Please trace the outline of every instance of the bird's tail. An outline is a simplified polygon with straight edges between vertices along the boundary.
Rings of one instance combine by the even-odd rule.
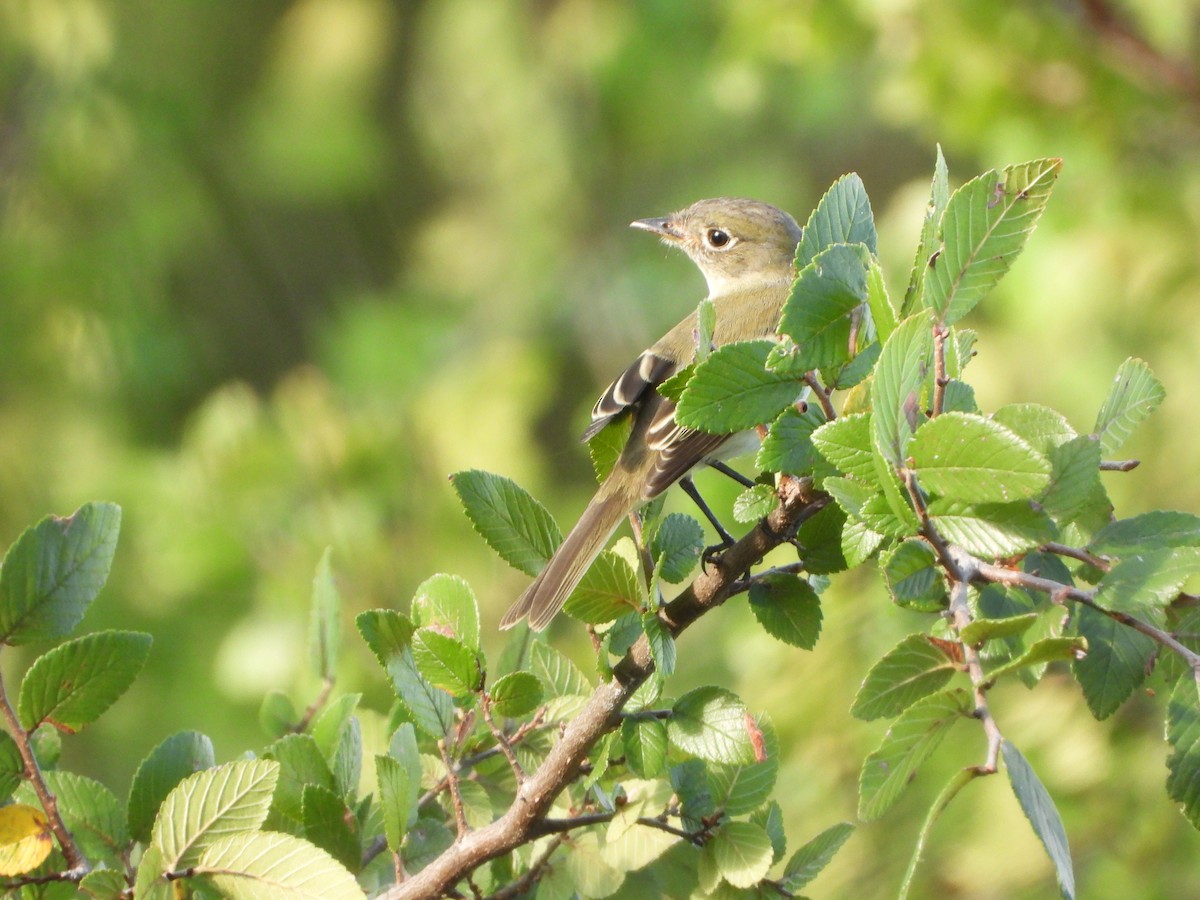
[[[605,544],[629,511],[637,505],[638,496],[626,496],[622,490],[610,488],[610,482],[603,485],[542,571],[516,602],[507,610],[500,623],[500,629],[509,629],[527,616],[531,629],[541,632],[562,607]]]

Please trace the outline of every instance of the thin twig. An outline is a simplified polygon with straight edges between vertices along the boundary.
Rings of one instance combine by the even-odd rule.
[[[460,842],[468,830],[463,803],[456,770],[450,756],[444,739],[438,741],[438,749],[447,771],[445,778],[450,792],[455,818],[457,833],[457,838]]]
[[[1048,542],[1040,546],[1041,551],[1053,554],[1072,558],[1105,572],[1109,571],[1111,564],[1107,559],[1100,557],[1080,548],[1076,548],[1056,542]]]
[[[977,649],[965,642],[960,642],[966,667],[974,691],[974,715],[982,723],[987,740],[987,752],[985,764],[981,767],[976,767],[978,774],[994,774],[998,768],[998,759],[1003,737],[991,712],[986,695],[988,684]],[[955,632],[960,633],[971,623],[972,617],[968,603],[969,586],[971,574],[969,570],[963,571],[960,563],[951,590],[949,610]]]
[[[496,725],[492,713],[492,705],[490,696],[485,692],[480,695],[480,705],[485,722],[495,738],[498,747],[508,762],[518,786],[524,781],[525,773],[514,753],[503,731]]]
[[[773,575],[790,574],[796,574],[805,571],[805,563],[801,561],[767,569],[738,583],[730,590],[730,596],[734,596],[748,591],[756,584]]]
[[[34,754],[30,738],[32,733],[23,728],[8,698],[8,693],[0,675],[0,711],[18,748],[24,764],[24,775],[31,783],[69,867],[67,871],[60,874],[68,877],[55,879],[77,881],[90,870],[90,865],[67,828],[58,809],[56,798],[47,785]]]
[[[812,390],[824,412],[826,419],[831,421],[836,418],[836,412],[831,402],[829,394],[819,380],[813,371],[805,372],[804,379],[805,382]]]
[[[294,733],[300,734],[306,731],[315,716],[328,700],[335,683],[334,677],[326,676],[323,680],[322,687],[318,695],[306,709],[299,721],[292,726],[290,730]]]
[[[511,900],[529,892],[541,878],[553,854],[567,839],[566,834],[558,834],[548,845],[541,855],[519,879],[490,894],[487,900]]]
[[[1140,460],[1134,459],[1129,460],[1117,461],[1101,461],[1098,468],[1102,471],[1107,471],[1128,472],[1134,470],[1140,465]]]
[[[947,326],[939,323],[933,327],[934,345],[934,392],[932,404],[932,415],[936,417],[942,413],[944,407],[945,391],[948,380],[946,372],[945,344],[949,333]]]

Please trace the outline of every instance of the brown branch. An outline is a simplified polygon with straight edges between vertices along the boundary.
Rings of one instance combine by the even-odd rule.
[[[945,391],[948,381],[946,370],[945,345],[949,332],[948,327],[943,324],[938,324],[933,327],[934,345],[934,391],[932,405],[932,415],[936,417],[942,413],[944,407]]]
[[[552,840],[542,854],[520,878],[491,894],[486,900],[512,900],[525,894],[540,880],[551,858],[560,845],[566,841],[566,834],[561,834]]]
[[[50,827],[62,850],[69,868],[59,880],[78,881],[90,870],[90,864],[75,842],[58,809],[56,797],[49,789],[34,754],[30,738],[32,733],[23,728],[8,698],[8,693],[0,675],[0,711],[17,746],[24,764],[24,777],[29,780],[47,817]]]
[[[468,831],[462,797],[458,781],[458,774],[452,759],[451,759],[444,739],[438,741],[437,745],[443,762],[447,770],[446,780],[450,792],[455,818],[458,842],[462,840]]]
[[[498,747],[508,762],[518,786],[524,781],[525,774],[511,747],[505,734],[495,723],[492,713],[490,696],[485,692],[480,697],[480,705],[485,722],[495,738]]]
[[[323,680],[322,688],[318,695],[307,708],[298,722],[293,725],[290,730],[294,733],[304,733],[307,729],[318,711],[322,708],[329,698],[335,682],[332,677],[327,676]]]
[[[560,737],[536,771],[526,777],[507,812],[496,821],[466,834],[419,872],[391,888],[384,896],[390,900],[414,900],[441,896],[480,865],[527,843],[561,791],[574,779],[596,741],[618,725],[622,708],[641,684],[654,672],[654,664],[647,640],[643,634],[614,669],[612,678],[598,685],[575,718],[565,724]],[[816,496],[808,479],[785,479],[780,486],[781,505],[704,571],[681,594],[659,610],[659,618],[675,637],[699,618],[726,601],[739,576],[771,550],[787,541],[801,515]]]
[[[1137,468],[1140,464],[1140,460],[1134,459],[1129,460],[1117,461],[1101,461],[1099,467],[1100,471],[1107,471],[1128,472]]]
[[[831,402],[829,393],[821,383],[814,372],[810,371],[805,373],[804,378],[805,383],[811,388],[819,403],[824,413],[827,420],[831,421],[836,418],[836,412]]]
[[[1039,549],[1045,552],[1075,559],[1088,565],[1105,572],[1110,571],[1111,563],[1106,559],[1092,554],[1085,550],[1054,542],[1049,542],[1042,545]]]
[[[1003,737],[991,712],[986,695],[989,683],[984,673],[978,649],[960,640],[964,661],[974,692],[974,715],[982,723],[987,740],[987,753],[984,765],[975,768],[978,774],[994,774],[998,768],[998,759]],[[974,572],[966,559],[956,558],[949,608],[952,624],[957,635],[973,621],[968,603],[969,585]]]

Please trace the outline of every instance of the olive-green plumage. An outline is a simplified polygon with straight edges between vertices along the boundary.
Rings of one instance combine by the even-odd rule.
[[[584,440],[590,439],[612,420],[626,413],[635,416],[630,436],[613,470],[541,573],[504,616],[500,626],[507,629],[526,617],[534,630],[542,630],[557,613],[613,532],[627,515],[707,461],[745,453],[757,439],[744,440],[741,435],[714,435],[679,427],[674,420],[675,405],[658,393],[657,386],[694,359],[697,325],[694,311],[644,352],[607,389],[596,404]],[[763,337],[775,332],[795,274],[793,257],[802,231],[790,215],[768,204],[742,198],[705,199],[667,217],[634,221],[631,226],[657,234],[668,245],[680,248],[697,264],[706,279],[716,315],[713,341],[716,346]]]

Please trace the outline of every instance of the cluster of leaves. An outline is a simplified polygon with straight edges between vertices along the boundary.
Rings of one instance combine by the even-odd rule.
[[[827,828],[790,855],[776,790],[780,751],[772,723],[719,684],[671,694],[680,629],[660,608],[664,586],[686,582],[701,560],[705,532],[692,517],[664,513],[660,500],[641,511],[634,534],[600,555],[564,607],[594,637],[595,671],[587,673],[528,629],[517,629],[494,662],[483,655],[477,601],[465,580],[439,573],[418,586],[408,614],[386,608],[362,612],[355,624],[396,693],[379,747],[367,745],[355,694],[334,695],[341,604],[326,554],[314,580],[309,659],[326,689],[302,712],[282,693],[267,696],[260,718],[272,741],[252,758],[217,766],[209,739],[191,731],[169,737],[140,765],[124,806],[104,785],[56,769],[59,737],[93,722],[130,685],[150,650],[148,635],[106,631],[58,644],[28,667],[15,711],[0,683],[0,786],[12,802],[0,809],[0,872],[29,896],[164,897],[170,894],[331,897],[413,893],[422,871],[450,858],[459,894],[550,897],[792,897],[819,873],[854,830],[847,822]],[[1123,364],[1090,432],[1080,434],[1052,408],[1022,403],[984,415],[963,375],[975,336],[958,324],[1013,263],[1047,201],[1060,161],[1041,160],[983,174],[952,193],[941,153],[911,278],[899,304],[886,291],[868,197],[856,175],[838,181],[812,213],[797,252],[798,275],[776,338],[708,349],[712,307],[698,310],[698,361],[665,387],[685,426],[726,433],[770,423],[756,462],[765,475],[737,499],[733,513],[743,523],[774,514],[787,485],[804,478],[813,498],[792,536],[799,561],[748,575],[740,585],[764,630],[792,646],[811,649],[821,633],[821,593],[833,574],[877,560],[893,602],[930,618],[872,666],[850,712],[862,719],[891,718],[891,729],[862,766],[858,815],[865,822],[885,814],[951,728],[965,718],[979,724],[987,741],[984,760],[953,777],[931,809],[900,893],[904,894],[937,814],[974,778],[1004,770],[1068,897],[1076,890],[1066,834],[1049,793],[998,724],[987,693],[1002,678],[1035,686],[1054,663],[1067,662],[1093,714],[1107,717],[1157,668],[1167,681],[1168,793],[1200,827],[1200,715],[1197,599],[1181,592],[1200,567],[1200,516],[1166,510],[1115,520],[1100,472],[1127,466],[1103,462],[1162,399],[1162,387],[1140,360]],[[0,640],[10,645],[67,638],[105,581],[115,546],[120,510],[96,503],[31,528],[12,546],[0,572]],[[540,571],[562,538],[547,510],[512,480],[468,470],[452,482],[474,527],[505,561],[531,576]],[[594,440],[598,471],[621,444],[620,421]],[[616,709],[589,720],[592,700],[615,689]],[[650,661],[620,694],[639,646]],[[579,742],[577,756],[555,755],[569,740]]]

